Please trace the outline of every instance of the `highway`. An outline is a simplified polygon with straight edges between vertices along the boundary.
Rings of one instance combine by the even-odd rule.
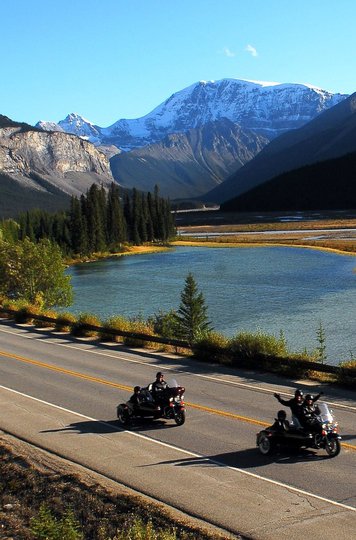
[[[183,358],[141,350],[129,350],[119,345],[96,343],[90,340],[78,340],[62,334],[0,320],[0,429],[13,434],[103,474],[154,498],[233,533],[263,540],[293,539],[307,533],[325,539],[336,537],[351,538],[356,528],[356,401],[354,392],[321,386],[308,381],[294,382],[274,376],[235,371],[219,366],[211,366]],[[343,439],[341,454],[332,460],[322,451],[282,452],[270,457],[261,456],[255,445],[256,432],[271,423],[280,406],[273,396],[274,391],[290,397],[297,385],[312,394],[324,389],[323,400],[330,404],[339,422]],[[183,426],[176,426],[173,421],[141,421],[125,432],[116,420],[116,405],[128,399],[134,385],[144,386],[153,381],[158,370],[163,371],[167,381],[174,378],[186,388],[187,420]]]

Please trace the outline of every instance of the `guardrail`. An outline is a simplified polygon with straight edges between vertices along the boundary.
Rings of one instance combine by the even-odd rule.
[[[103,334],[109,334],[115,336],[127,337],[144,341],[164,344],[180,348],[191,349],[191,345],[187,341],[174,339],[170,339],[158,336],[151,336],[144,334],[103,327],[74,321],[75,322],[68,322],[68,326],[73,327],[79,327],[84,330],[92,331]],[[23,311],[24,317],[32,318],[32,319],[55,324],[59,322],[57,318],[55,318]],[[15,315],[20,312],[16,310],[0,307],[0,313],[6,313],[11,315]]]
[[[68,320],[68,326],[73,328],[77,327],[84,331],[86,330],[96,332],[100,334],[108,334],[114,336],[126,337],[143,341],[169,345],[178,348],[194,350],[194,346],[183,340],[174,339],[170,339],[158,336],[132,332],[103,327],[75,321],[70,323]],[[277,363],[282,368],[294,367],[299,370],[312,371],[338,375],[346,375],[351,378],[355,378],[356,385],[356,368],[348,368],[315,362],[285,358],[276,358],[276,360],[270,359],[267,356],[262,359],[261,364],[266,364],[269,361],[271,368],[274,361],[273,371],[276,371]],[[32,318],[39,321],[55,324],[59,322],[57,318],[54,318],[43,315],[22,311],[24,317]],[[264,368],[264,365],[259,366],[258,362],[253,360],[248,363],[244,361],[240,367]],[[13,316],[20,312],[9,308],[0,307],[0,313],[8,314]]]

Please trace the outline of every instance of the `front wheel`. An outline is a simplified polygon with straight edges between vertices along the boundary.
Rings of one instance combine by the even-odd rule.
[[[341,449],[341,445],[339,439],[333,438],[332,439],[328,439],[326,440],[325,449],[327,453],[330,457],[335,457],[339,454]]]
[[[181,411],[175,414],[175,421],[178,426],[183,425],[185,422],[185,411]]]
[[[258,447],[262,455],[270,455],[273,451],[273,445],[271,439],[271,438],[264,434],[260,436],[258,443]]]

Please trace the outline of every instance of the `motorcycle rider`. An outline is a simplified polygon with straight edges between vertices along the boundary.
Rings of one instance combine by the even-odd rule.
[[[131,414],[133,414],[137,408],[139,404],[139,394],[141,390],[141,387],[139,386],[135,386],[133,390],[134,392],[129,399],[127,403],[127,405]]]
[[[156,380],[152,383],[152,395],[154,400],[160,402],[164,401],[165,389],[169,387],[167,383],[164,379],[164,374],[161,372],[157,372],[156,376]]]
[[[302,390],[296,388],[294,397],[288,400],[282,399],[278,393],[274,393],[274,396],[282,405],[290,407],[293,416],[301,423],[303,416],[303,399],[304,395]]]
[[[318,417],[319,411],[320,413],[318,406],[314,404],[319,398],[322,394],[322,392],[316,396],[310,395],[312,394],[307,394],[303,403],[303,416],[301,420],[302,426],[308,430],[314,433],[321,433],[322,429],[321,423]]]
[[[277,414],[277,419],[276,417],[274,424],[270,428],[279,432],[285,432],[289,430],[290,428],[289,422],[286,418],[286,413],[284,410],[280,410]]]

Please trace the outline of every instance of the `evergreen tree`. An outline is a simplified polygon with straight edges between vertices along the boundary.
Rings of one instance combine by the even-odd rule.
[[[82,212],[82,206],[78,198],[73,196],[71,199],[70,214],[69,224],[70,236],[70,243],[71,251],[76,254],[82,255],[86,254],[88,250],[86,228],[86,219]]]
[[[207,309],[202,292],[198,291],[197,285],[192,273],[189,272],[185,280],[185,286],[181,294],[181,302],[176,315],[177,323],[177,333],[179,338],[187,340],[191,344],[195,342],[196,340],[212,330],[211,324],[207,315]]]
[[[121,204],[119,187],[116,183],[112,183],[109,190],[107,205],[107,240],[109,244],[116,245],[126,241],[126,223],[124,217],[123,208]]]
[[[99,252],[104,251],[106,246],[105,237],[105,226],[106,218],[103,206],[103,196],[101,191],[95,183],[90,188],[86,200],[86,213],[88,233],[89,247],[89,252]]]

